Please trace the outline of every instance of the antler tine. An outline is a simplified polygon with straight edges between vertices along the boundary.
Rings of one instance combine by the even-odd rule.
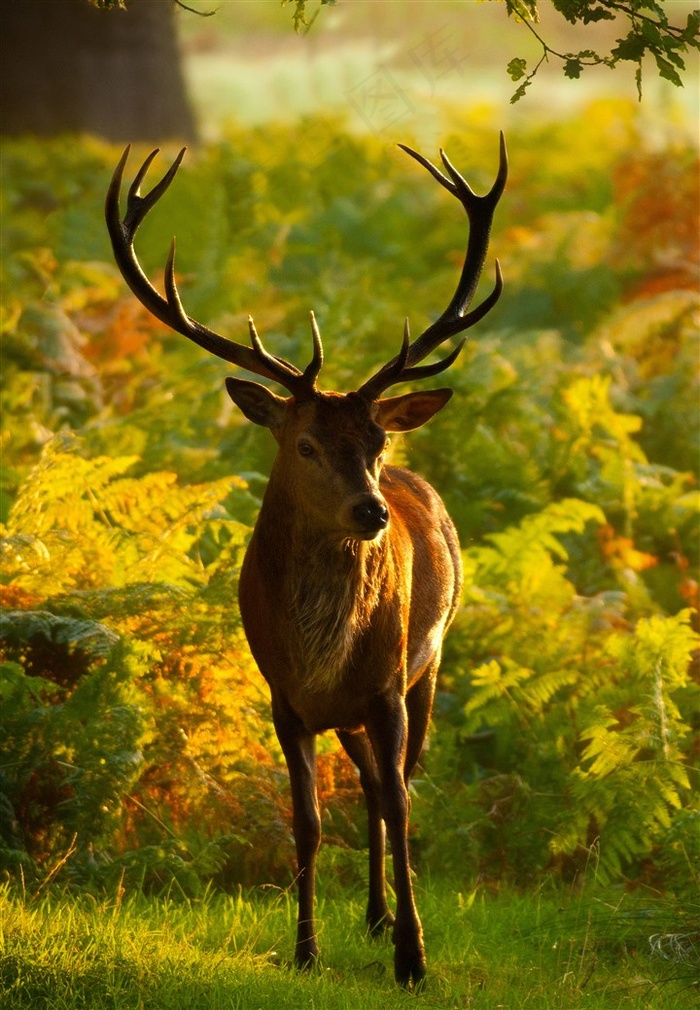
[[[276,380],[286,387],[298,398],[302,397],[304,393],[313,391],[313,384],[308,384],[304,376],[297,367],[278,356],[269,354],[264,347],[256,329],[252,316],[248,315],[248,321],[249,331],[253,350],[256,357],[261,366],[259,374],[265,374],[263,368],[275,373]]]
[[[186,152],[184,146],[180,151],[175,160],[161,180],[143,197],[140,192],[140,186],[145,178],[151,164],[160,151],[158,147],[146,158],[129,188],[127,198],[127,213],[124,220],[124,226],[130,239],[134,237],[137,229],[149,211],[167,190],[175,177]]]
[[[314,387],[324,361],[324,355],[320,332],[313,311],[310,311],[310,319],[314,350],[312,360],[306,368],[303,374],[305,379]]]
[[[468,311],[480,278],[487,252],[493,215],[506,183],[508,167],[505,137],[500,132],[499,169],[491,190],[485,196],[478,196],[452,164],[441,148],[440,153],[446,175],[422,155],[403,144],[398,145],[427,170],[446,189],[462,203],[469,220],[469,235],[466,254],[456,291],[445,311],[406,350],[405,343],[401,353],[385,365],[358,390],[365,397],[375,399],[389,386],[396,383],[439,373],[449,367],[461,351],[464,341],[447,357],[433,366],[413,367],[449,338],[475,325],[497,302],[503,290],[503,277],[498,259],[495,266],[496,280],[492,291],[474,310]]]
[[[412,345],[410,357],[412,362],[420,360],[447,338],[472,326],[482,318],[498,300],[503,288],[503,280],[500,265],[496,260],[496,282],[490,295],[471,312],[467,311],[476,290],[487,252],[493,216],[506,184],[508,168],[507,153],[504,135],[501,131],[499,149],[499,169],[491,190],[484,196],[477,196],[466,181],[450,162],[444,151],[440,151],[442,161],[451,178],[446,178],[435,166],[430,166],[431,173],[450,192],[460,200],[468,216],[470,228],[466,255],[457,289],[447,308],[437,320],[426,329]],[[423,163],[427,160],[418,156],[417,160]],[[406,150],[415,157],[415,152]]]
[[[429,365],[407,367],[410,349],[409,340],[409,322],[406,318],[402,346],[398,355],[384,366],[357,390],[358,394],[369,400],[375,400],[390,386],[400,382],[417,380],[438,374],[451,366],[460,354],[466,342],[466,337],[444,359]]]
[[[314,335],[313,375],[302,372],[292,364],[267,352],[260,341],[251,319],[249,325],[252,346],[248,347],[224,337],[188,316],[183,306],[175,280],[175,239],[172,244],[164,272],[165,297],[152,285],[140,265],[133,244],[136,233],[147,214],[171,184],[186,152],[183,148],[162,179],[145,195],[141,196],[140,187],[158,151],[154,150],[143,162],[128,190],[126,211],[122,220],[120,208],[120,199],[123,175],[130,151],[128,145],[115,169],[108,189],[105,204],[105,217],[117,265],[131,290],[146,308],[161,321],[216,356],[251,372],[276,381],[300,400],[313,395],[315,379],[320,368],[318,347],[321,340]]]

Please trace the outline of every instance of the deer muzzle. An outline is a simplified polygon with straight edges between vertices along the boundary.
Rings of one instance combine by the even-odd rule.
[[[356,525],[360,539],[374,539],[380,532],[386,528],[389,522],[389,512],[385,502],[381,497],[373,494],[365,494],[352,506],[352,519]]]

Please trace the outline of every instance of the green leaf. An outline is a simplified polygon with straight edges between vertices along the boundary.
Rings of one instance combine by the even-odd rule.
[[[642,21],[638,30],[645,40],[647,48],[654,50],[662,45],[663,32],[662,34],[661,26],[649,20]]]
[[[507,67],[507,72],[513,81],[517,81],[523,78],[527,71],[527,61],[522,58],[514,58],[509,63]]]
[[[537,22],[539,21],[539,13],[537,5],[537,0],[506,0],[506,5],[509,16],[513,16],[519,20]]]
[[[647,47],[645,39],[638,32],[634,31],[628,34],[624,39],[619,39],[617,45],[610,52],[616,59],[621,60],[637,62],[644,56]]]
[[[698,34],[700,31],[700,8],[693,10],[688,16],[685,29],[682,35],[683,41],[688,42],[696,48],[698,47]]]
[[[510,104],[515,104],[522,99],[525,95],[528,88],[532,82],[528,79],[522,84],[516,90],[513,94],[510,99]]]
[[[676,69],[673,67],[672,63],[662,57],[658,53],[654,53],[656,64],[661,78],[668,80],[676,86],[680,87],[684,86],[682,80]]]

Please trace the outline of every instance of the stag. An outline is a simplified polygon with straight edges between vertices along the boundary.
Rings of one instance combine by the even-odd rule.
[[[357,768],[369,815],[369,896],[365,920],[372,936],[393,928],[395,978],[402,986],[418,988],[427,972],[422,929],[413,894],[408,850],[409,778],[421,754],[431,714],[443,639],[458,605],[462,580],[458,537],[441,499],[429,484],[410,471],[383,463],[389,433],[410,431],[423,425],[447,403],[453,390],[442,388],[382,396],[390,387],[440,374],[457,359],[465,338],[441,361],[420,365],[440,344],[473,326],[494,306],[502,291],[502,275],[496,260],[496,283],[490,295],[469,310],[486,257],[493,215],[507,178],[505,142],[501,134],[499,171],[489,194],[478,197],[441,150],[444,173],[416,151],[399,145],[461,203],[470,222],[467,250],[456,292],[443,314],[412,342],[406,322],[401,350],[352,393],[322,392],[316,385],[323,360],[321,337],[312,312],[313,358],[304,370],[266,350],[249,316],[250,347],[222,336],[186,315],[175,283],[174,240],[164,273],[164,296],[153,286],[141,268],[133,244],[138,227],[175,178],[184,150],[159,182],[143,196],[140,187],[157,151],[150,153],[129,188],[125,215],[120,212],[121,181],[130,151],[127,147],[114,173],[106,201],[106,220],[117,264],[133,293],[156,318],[223,360],[280,385],[290,395],[282,397],[260,383],[233,377],[225,379],[228,393],[247,419],[270,430],[279,447],[240,575],[239,605],[250,649],[269,687],[274,725],[289,768],[297,862],[298,914],[295,961],[300,968],[314,965],[319,957],[314,916],[315,864],[322,834],[316,787],[315,738],[321,731],[333,730]],[[385,880],[385,834],[391,845],[396,901],[395,915],[388,908]]]

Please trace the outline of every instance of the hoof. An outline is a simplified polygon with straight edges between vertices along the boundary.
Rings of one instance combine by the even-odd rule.
[[[298,944],[296,948],[294,962],[297,969],[305,971],[310,971],[318,967],[319,963],[319,952],[316,943],[307,941],[303,944]]]
[[[424,950],[419,950],[410,955],[395,953],[395,978],[397,983],[404,988],[415,993],[422,991],[424,987],[427,968]]]

